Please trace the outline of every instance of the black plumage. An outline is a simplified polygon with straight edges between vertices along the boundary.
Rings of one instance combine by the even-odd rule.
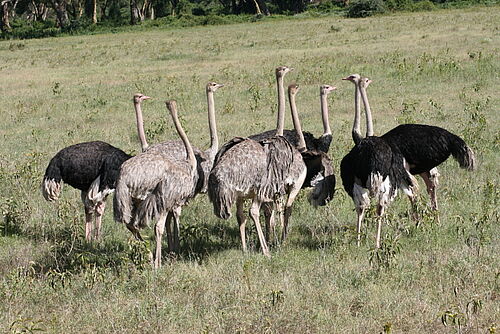
[[[366,88],[372,81],[354,74],[345,79],[351,81],[356,85],[356,96],[359,88],[365,105],[367,120],[367,137],[362,140],[359,132],[360,118],[358,104],[356,103],[353,131],[353,137],[361,140],[355,140],[356,145],[351,150],[341,161],[341,176],[345,190],[353,200],[357,214],[357,230],[358,246],[360,241],[361,224],[363,219],[365,210],[370,206],[370,198],[375,198],[377,204],[378,226],[377,230],[376,247],[380,247],[381,219],[387,207],[395,198],[398,189],[402,189],[412,200],[414,196],[414,188],[418,187],[413,176],[409,173],[406,162],[400,150],[395,146],[391,146],[384,138],[372,136],[373,130],[369,105],[366,96]]]
[[[89,224],[93,211],[98,210],[96,217],[101,217],[104,210],[104,203],[108,194],[114,190],[117,177],[122,163],[132,157],[121,150],[107,143],[100,141],[94,141],[76,144],[69,146],[61,150],[51,159],[45,173],[42,184],[42,193],[45,199],[49,201],[53,201],[59,198],[62,187],[62,182],[66,183],[77,189],[82,190],[82,198],[87,216],[87,224]],[[92,238],[89,230],[90,226],[87,226],[86,236],[89,241]],[[95,231],[97,237],[99,232]]]
[[[99,187],[100,192],[105,188],[114,189],[115,182],[118,175],[121,164],[131,156],[119,149],[107,143],[100,141],[94,141],[76,144],[69,146],[59,151],[51,160],[46,170],[44,177],[44,181],[48,179],[58,182],[62,181],[81,191],[88,191],[93,181],[100,176],[101,180]]]
[[[473,152],[461,138],[446,130],[441,127],[418,124],[404,124],[398,126],[381,136],[388,144],[399,149],[408,163],[410,168],[410,172],[414,175],[427,172],[443,163],[451,154],[459,163],[460,167],[470,170],[475,169],[475,160]]]

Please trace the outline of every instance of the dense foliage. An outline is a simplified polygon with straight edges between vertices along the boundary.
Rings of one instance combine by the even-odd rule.
[[[497,3],[498,0],[144,0],[143,0],[0,0],[1,17],[0,24],[0,37],[25,39],[55,36],[60,34],[91,33],[98,31],[109,31],[121,26],[133,25],[148,22],[153,25],[186,26],[225,24],[233,22],[251,21],[272,15],[292,15],[305,12],[313,14],[333,12],[350,17],[365,17],[390,11],[403,10],[411,11],[424,10],[431,10],[437,7],[462,6]]]

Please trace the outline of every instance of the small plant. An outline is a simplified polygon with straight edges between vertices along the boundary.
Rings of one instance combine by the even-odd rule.
[[[53,95],[60,95],[62,91],[62,88],[60,83],[59,82],[55,82],[53,87],[52,89]]]
[[[271,303],[273,307],[283,303],[285,298],[283,290],[273,290],[270,295],[271,295]]]
[[[46,330],[42,327],[43,321],[41,320],[35,320],[31,318],[20,318],[11,323],[10,328],[10,333],[29,333],[42,332]]]
[[[381,268],[388,269],[390,268],[395,260],[396,256],[401,252],[401,248],[399,238],[395,236],[386,235],[382,240],[380,248],[374,248],[370,250],[369,257],[369,261],[372,267],[379,269]]]

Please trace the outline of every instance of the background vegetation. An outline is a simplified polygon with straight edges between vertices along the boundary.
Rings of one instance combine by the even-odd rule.
[[[215,25],[273,19],[283,16],[296,15],[308,16],[337,15],[351,17],[363,17],[395,11],[426,11],[439,8],[468,7],[483,4],[497,4],[498,0],[141,0],[0,0],[0,38],[9,39],[37,38],[71,34],[94,34],[100,32],[116,32],[116,30],[136,30],[129,27],[138,25],[175,27],[184,26]]]
[[[496,333],[500,311],[499,142],[500,10],[497,6],[353,19],[331,16],[188,28],[143,30],[138,32],[0,42],[0,192],[0,332],[104,333],[143,332],[200,333]],[[303,193],[295,204],[289,240],[268,259],[259,254],[255,232],[249,223],[250,254],[240,252],[236,219],[216,220],[206,196],[198,196],[182,213],[181,256],[166,260],[163,269],[153,273],[147,262],[146,246],[132,240],[129,231],[113,222],[111,208],[105,213],[103,241],[90,245],[84,242],[84,218],[78,191],[66,186],[58,203],[46,203],[38,189],[49,159],[62,148],[74,143],[101,139],[134,154],[139,151],[131,96],[138,91],[155,98],[143,103],[148,139],[153,143],[176,137],[163,100],[177,98],[180,116],[192,142],[202,148],[209,144],[204,86],[210,79],[227,85],[215,94],[221,142],[236,136],[256,133],[274,127],[276,112],[274,67],[285,64],[297,69],[286,77],[302,86],[297,101],[305,130],[321,134],[318,86],[325,83],[339,87],[329,99],[334,140],[330,151],[336,166],[352,146],[353,86],[339,79],[356,71],[375,80],[368,88],[378,135],[403,122],[416,122],[442,126],[463,137],[476,152],[480,168],[472,173],[462,171],[452,159],[442,165],[439,192],[441,223],[437,223],[426,207],[428,197],[421,183],[421,224],[417,228],[410,218],[408,201],[401,196],[391,207],[383,231],[383,248],[374,252],[375,227],[370,216],[361,248],[356,247],[354,206],[339,184],[334,200],[328,206],[314,210]],[[151,229],[143,233],[151,239]]]

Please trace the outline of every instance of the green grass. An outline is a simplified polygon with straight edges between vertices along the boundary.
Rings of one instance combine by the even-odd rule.
[[[0,322],[1,332],[66,332],[285,333],[493,333],[500,320],[499,160],[500,7],[410,13],[356,20],[333,17],[285,20],[170,30],[154,30],[101,35],[0,42],[0,164],[1,210],[4,218],[0,226]],[[337,167],[352,145],[353,86],[339,79],[356,71],[375,80],[368,89],[378,135],[402,122],[415,122],[442,126],[464,138],[476,152],[480,167],[473,174],[462,170],[451,159],[439,167],[442,175],[438,196],[442,223],[436,224],[426,205],[428,198],[420,181],[423,223],[417,228],[409,217],[409,203],[401,195],[390,208],[383,230],[385,244],[381,253],[373,253],[375,225],[369,216],[363,245],[356,248],[353,203],[338,183],[335,198],[328,206],[314,210],[307,202],[305,192],[294,205],[289,241],[268,259],[259,254],[255,230],[250,225],[250,254],[240,252],[236,219],[216,220],[206,196],[199,196],[182,212],[181,257],[166,262],[157,273],[149,269],[143,245],[131,240],[129,231],[113,222],[109,199],[104,222],[104,240],[89,246],[83,239],[83,213],[78,192],[66,186],[58,203],[46,203],[38,188],[48,161],[60,149],[73,143],[101,139],[134,154],[139,151],[131,96],[138,91],[155,98],[142,104],[150,143],[177,137],[162,101],[176,98],[182,121],[192,142],[201,148],[209,145],[204,87],[209,79],[226,84],[215,96],[219,132],[222,142],[238,135],[248,135],[274,127],[276,108],[274,68],[280,64],[296,68],[285,80],[301,84],[297,102],[304,129],[321,134],[318,86],[326,83],[339,87],[329,100],[334,139],[330,153]]]

